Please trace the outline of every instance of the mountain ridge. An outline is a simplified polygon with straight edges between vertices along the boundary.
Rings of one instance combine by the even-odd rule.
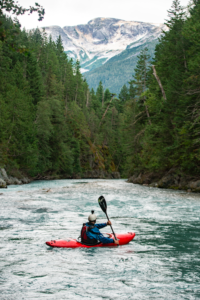
[[[53,40],[56,40],[60,34],[63,41],[64,49],[68,56],[75,61],[78,59],[80,61],[81,71],[86,78],[91,78],[92,71],[95,70],[98,72],[98,68],[110,64],[112,58],[120,56],[124,51],[128,56],[124,58],[130,59],[130,52],[134,55],[140,54],[136,51],[129,51],[127,50],[141,48],[142,45],[148,46],[150,44],[151,49],[151,44],[155,45],[162,32],[165,28],[164,24],[149,23],[136,21],[129,21],[113,18],[96,18],[91,20],[86,24],[82,24],[74,26],[65,26],[62,28],[59,26],[52,26],[44,27],[47,35],[51,35]],[[96,87],[96,83],[94,86],[91,79],[90,81],[90,87]],[[119,88],[115,89],[115,91],[119,92]],[[135,69],[133,65],[131,69]],[[123,86],[123,82],[119,81]],[[127,77],[125,82],[127,82]]]

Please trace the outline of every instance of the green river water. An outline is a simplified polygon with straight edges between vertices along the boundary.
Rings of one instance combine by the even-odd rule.
[[[91,299],[95,300],[106,299],[142,299],[200,299],[200,194],[191,194],[178,191],[155,189],[126,183],[125,180],[57,180],[55,181],[38,181],[24,186],[10,186],[6,189],[1,189],[0,232],[1,237],[0,250],[0,299],[6,300],[31,299]],[[86,220],[92,208],[98,216],[98,222],[106,221],[105,216],[98,205],[97,199],[100,195],[104,195],[108,205],[108,213],[116,233],[134,231],[137,235],[130,244],[113,248],[68,249],[52,248],[48,247],[44,242],[54,239],[78,238],[81,227]],[[106,227],[102,232],[110,232],[110,228]]]

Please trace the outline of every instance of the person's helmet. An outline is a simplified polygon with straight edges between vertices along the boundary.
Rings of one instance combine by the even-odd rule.
[[[94,212],[92,209],[90,216],[89,214],[88,220],[91,222],[96,221],[97,217],[94,213]]]

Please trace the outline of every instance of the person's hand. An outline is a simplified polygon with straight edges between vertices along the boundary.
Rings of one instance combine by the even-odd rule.
[[[114,240],[114,242],[115,244],[119,245],[119,241],[118,240]]]
[[[107,225],[112,225],[111,221],[109,220],[107,223]]]

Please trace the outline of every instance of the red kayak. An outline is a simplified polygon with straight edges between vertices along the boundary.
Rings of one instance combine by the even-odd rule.
[[[77,248],[81,247],[83,248],[100,247],[117,246],[116,244],[112,243],[108,244],[104,244],[100,243],[96,245],[90,246],[83,244],[77,240],[75,239],[70,239],[66,240],[53,240],[45,243],[47,244],[47,245],[52,247],[67,248]],[[127,244],[134,239],[135,235],[135,233],[131,232],[127,232],[129,233],[116,234],[116,236],[119,241],[119,245],[123,245]],[[112,239],[114,238],[113,234],[108,234],[108,237]]]

